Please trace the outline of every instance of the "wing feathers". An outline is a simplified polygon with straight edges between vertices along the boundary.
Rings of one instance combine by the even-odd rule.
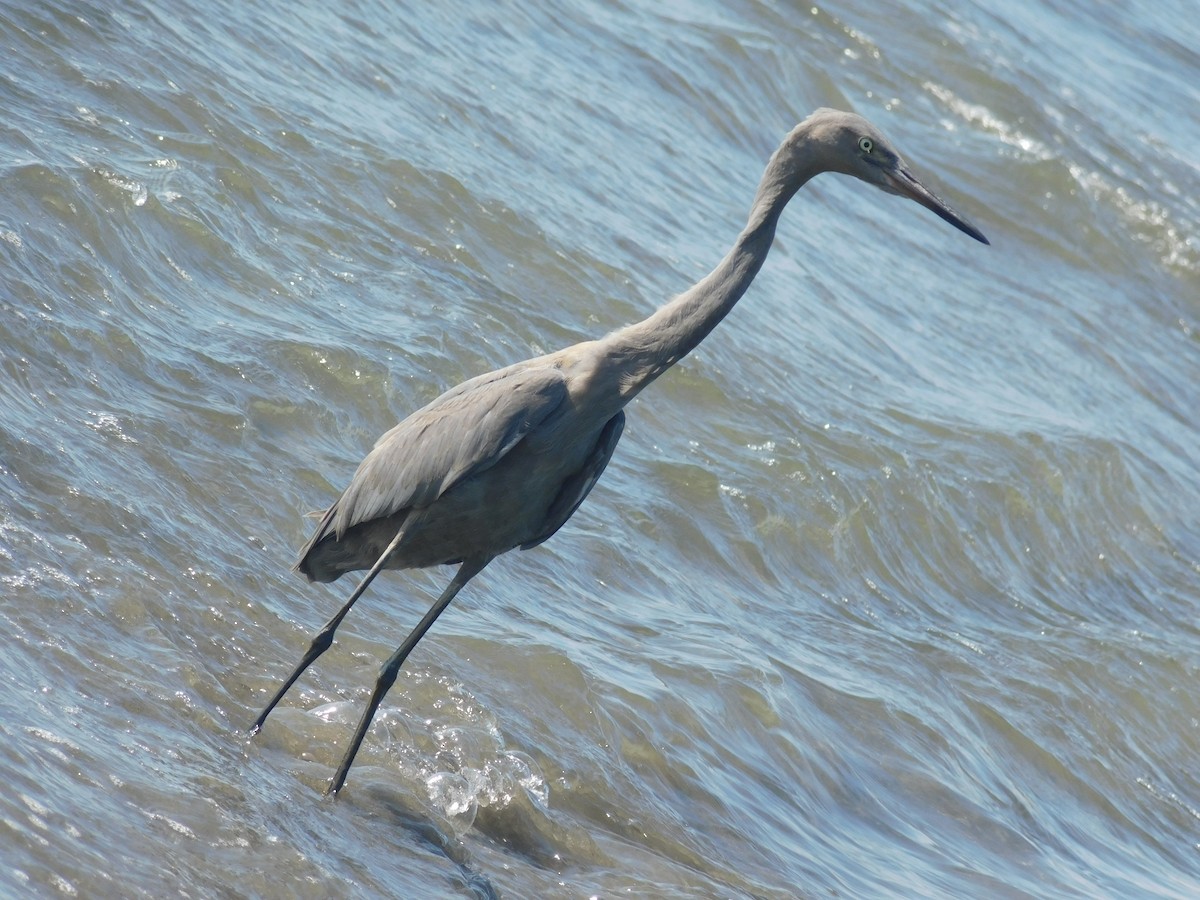
[[[543,365],[534,368],[514,367],[474,379],[447,392],[385,433],[360,465],[350,484],[336,504],[331,524],[339,539],[354,524],[388,516],[405,509],[427,507],[457,482],[494,465],[563,403],[567,395],[566,381],[558,367]]]

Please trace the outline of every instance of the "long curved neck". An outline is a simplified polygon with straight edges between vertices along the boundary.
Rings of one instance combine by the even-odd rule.
[[[778,220],[785,205],[806,181],[822,169],[801,151],[805,145],[793,134],[773,155],[760,182],[747,222],[730,251],[708,275],[644,320],[615,331],[600,341],[608,362],[619,371],[620,400],[626,403],[672,365],[696,347],[730,311],[745,292],[759,271],[772,244]]]

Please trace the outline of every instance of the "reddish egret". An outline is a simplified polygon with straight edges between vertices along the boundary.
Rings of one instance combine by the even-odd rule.
[[[988,244],[985,236],[915,179],[889,141],[865,119],[850,113],[821,108],[794,128],[772,156],[759,185],[747,223],[728,253],[707,276],[644,320],[604,336],[476,377],[441,395],[385,433],[361,463],[343,494],[328,508],[295,567],[312,581],[332,582],[348,571],[369,570],[347,601],[314,637],[308,650],[257,719],[251,733],[256,733],[291,685],[332,643],[335,630],[379,571],[455,564],[460,568],[422,620],[382,666],[369,701],[326,793],[339,791],[380,702],[394,682],[406,657],[460,590],[496,556],[514,548],[529,549],[548,539],[569,519],[595,485],[613,453],[624,427],[624,407],[646,386],[697,346],[737,303],[765,261],[784,206],[809,179],[823,172],[842,173],[915,201],[976,240]]]

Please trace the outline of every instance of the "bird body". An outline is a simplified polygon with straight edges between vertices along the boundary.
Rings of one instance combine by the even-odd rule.
[[[330,582],[345,572],[370,568],[403,525],[407,538],[396,547],[383,568],[402,569],[461,562],[467,558],[488,559],[514,548],[536,546],[557,531],[586,495],[610,458],[624,421],[619,405],[601,402],[587,343],[480,376],[446,392],[383,435],[360,465],[347,489],[326,513],[309,543],[302,550],[296,568],[312,580]]]
[[[809,179],[825,170],[852,175],[891,193],[909,197],[984,244],[987,239],[917,181],[878,129],[857,115],[822,108],[795,127],[772,156],[761,179],[746,224],[725,257],[707,276],[644,320],[595,339],[467,380],[410,415],[379,439],[302,550],[296,568],[311,580],[329,582],[350,571],[369,570],[357,589],[315,637],[307,653],[258,718],[255,732],[294,681],[330,644],[339,623],[379,571],[459,563],[459,571],[419,625],[383,666],[372,697],[328,791],[339,790],[377,707],[409,652],[458,591],[496,556],[515,548],[529,549],[550,537],[565,523],[592,489],[612,456],[624,425],[624,407],[642,390],[702,341],[742,297],[765,260],[784,206]]]

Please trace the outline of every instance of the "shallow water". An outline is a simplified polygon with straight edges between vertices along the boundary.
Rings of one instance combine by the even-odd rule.
[[[494,4],[453,15],[424,5],[279,3],[196,7],[169,2],[113,10],[49,3],[0,8],[0,498],[0,611],[7,636],[0,697],[0,883],[7,894],[98,896],[1183,897],[1200,893],[1200,632],[1200,428],[1200,206],[1197,173],[1200,26],[1182,3],[1135,10],[1079,3],[943,4]],[[918,208],[829,175],[811,184],[785,213],[774,252],[745,301],[707,342],[631,405],[625,437],[601,483],[565,529],[538,550],[501,557],[469,586],[409,660],[336,803],[320,798],[380,664],[447,580],[446,570],[383,575],[254,740],[244,730],[351,585],[309,586],[289,571],[295,550],[380,432],[460,379],[637,320],[710,269],[739,230],[767,155],[796,120],[823,104],[856,109],[885,129],[922,177],[992,239],[985,249]]]

